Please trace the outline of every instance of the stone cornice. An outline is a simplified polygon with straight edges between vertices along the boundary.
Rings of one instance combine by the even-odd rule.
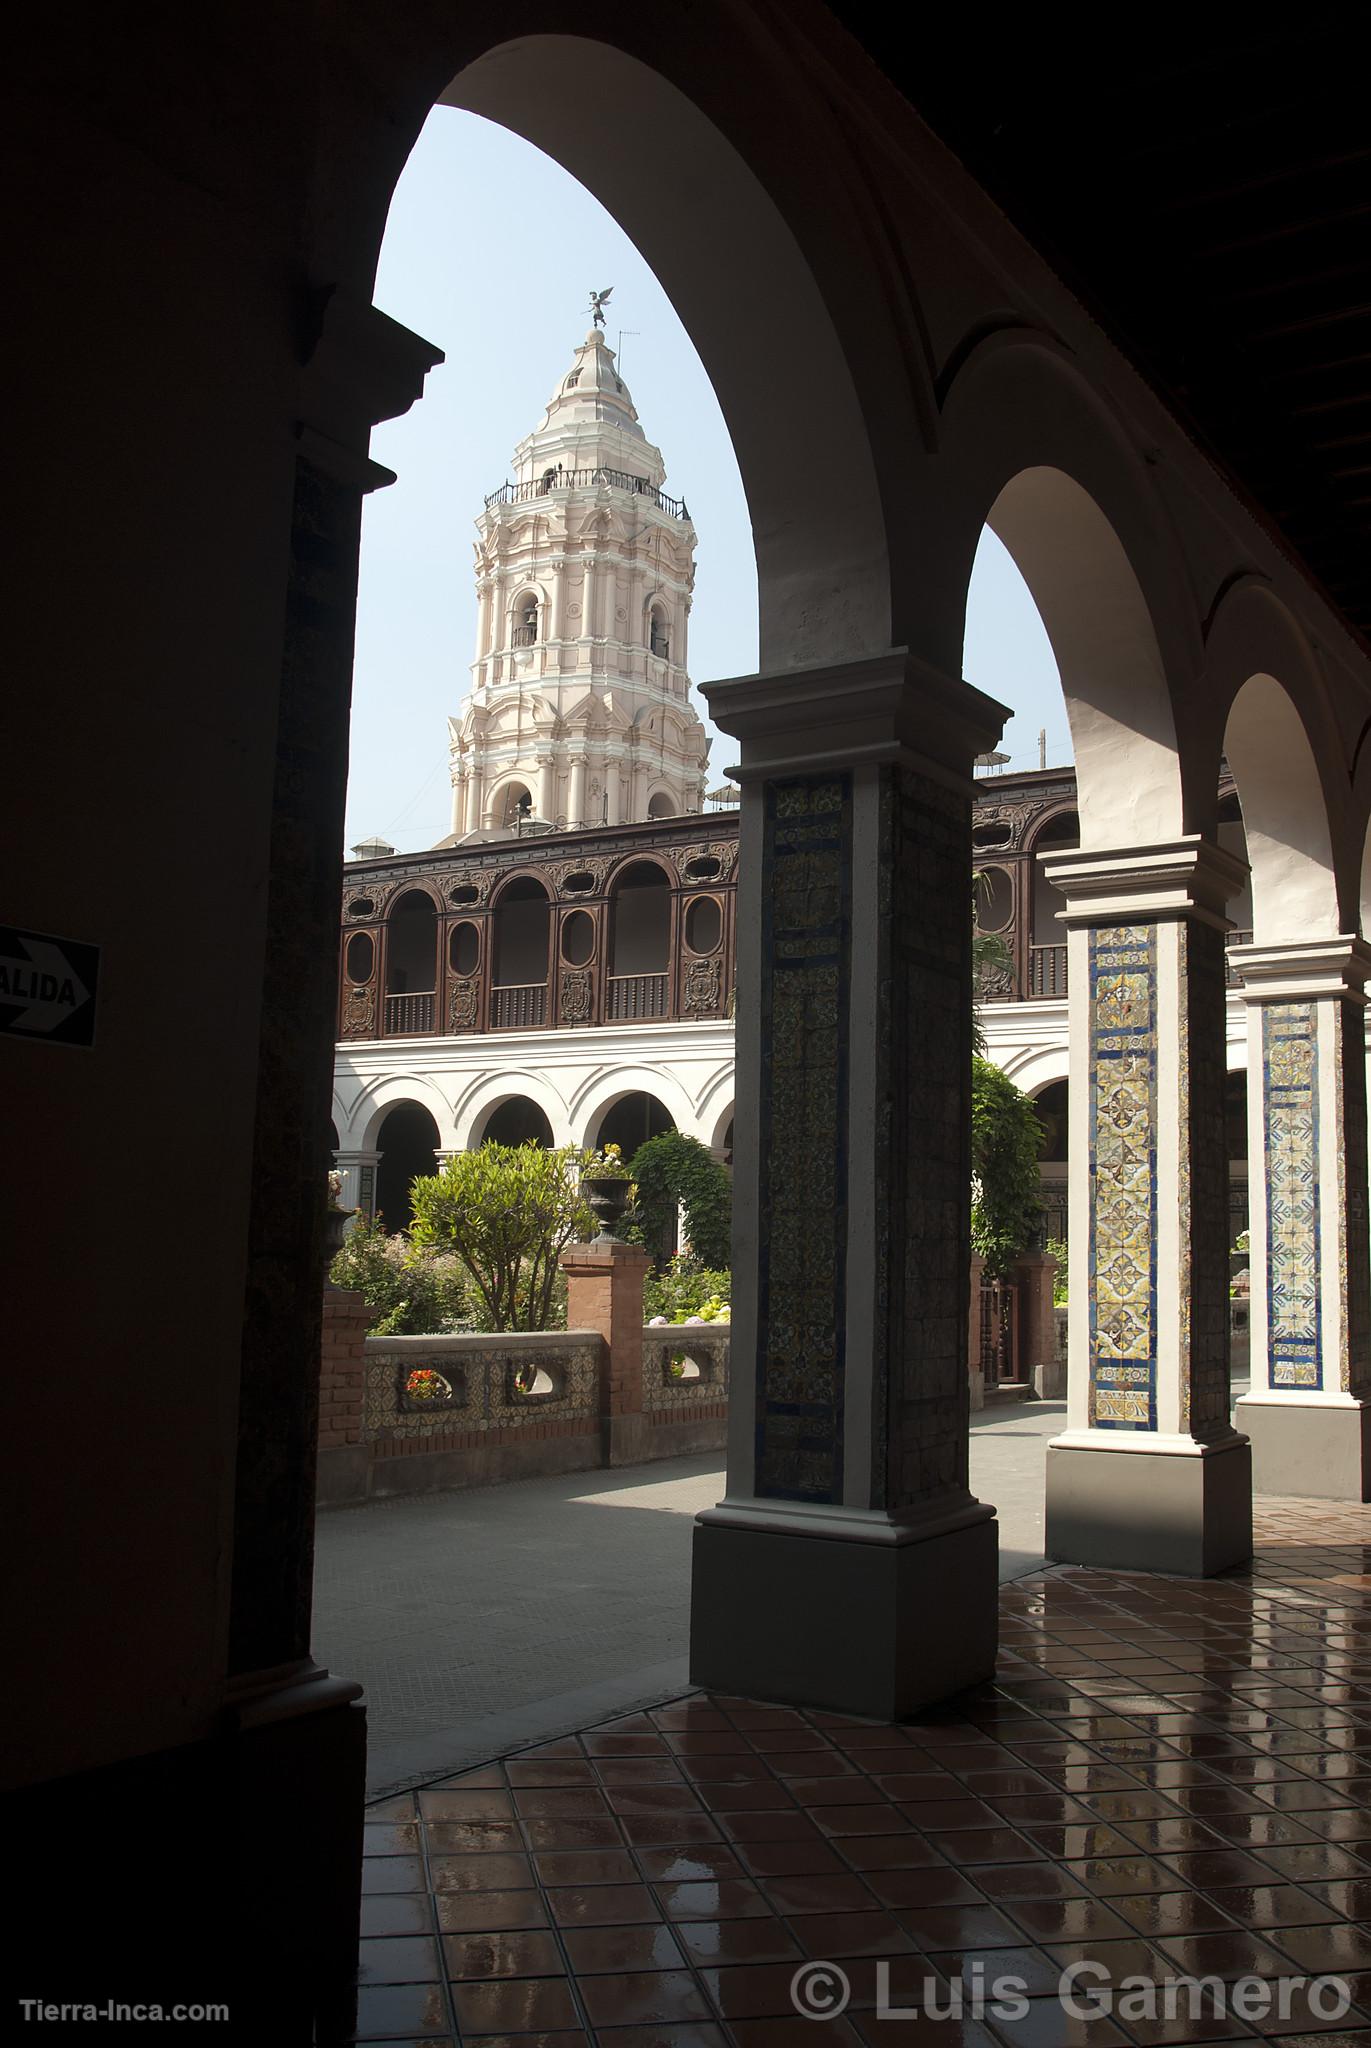
[[[702,690],[716,724],[741,742],[742,762],[735,779],[745,782],[776,774],[891,762],[907,764],[976,795],[971,769],[975,755],[987,751],[999,736],[1009,711],[967,683],[935,670],[901,647],[850,662],[784,670],[708,684]]]
[[[1365,985],[1371,977],[1371,945],[1355,935],[1342,935],[1324,941],[1311,940],[1275,946],[1256,943],[1228,948],[1227,958],[1234,972],[1242,978],[1241,996],[1246,1003],[1337,998],[1361,1004],[1367,1001]]]
[[[1226,902],[1243,886],[1248,871],[1245,863],[1198,835],[1184,835],[1174,840],[1141,847],[1071,851],[1052,849],[1038,855],[1047,880],[1063,892],[1067,900],[1060,919],[1069,926],[1091,926],[1115,922],[1167,920],[1188,917],[1227,930]]]

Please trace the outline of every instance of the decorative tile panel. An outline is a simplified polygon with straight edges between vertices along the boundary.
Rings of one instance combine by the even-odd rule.
[[[762,920],[758,1341],[756,1404],[756,1491],[761,1496],[820,1501],[841,1499],[847,1197],[847,1091],[852,809],[851,776],[833,775],[773,780],[764,789]]]
[[[1095,928],[1089,935],[1089,1165],[1091,1200],[1089,1244],[1090,1426],[1104,1429],[1152,1430],[1156,1429],[1157,935],[1153,924]]]
[[[1267,1305],[1270,1382],[1273,1388],[1321,1389],[1323,1380],[1320,1279],[1321,1224],[1318,1182],[1318,1053],[1316,1004],[1307,1002],[1264,1004],[1262,1011],[1262,1078],[1265,1138],[1264,1159],[1267,1218]]]

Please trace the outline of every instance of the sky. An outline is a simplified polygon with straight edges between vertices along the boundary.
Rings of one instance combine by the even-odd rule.
[[[536,424],[589,324],[589,291],[612,286],[605,328],[648,437],[665,455],[668,492],[686,497],[699,539],[689,658],[693,684],[754,671],[757,661],[756,567],[742,484],[724,421],[700,360],[654,275],[604,207],[552,160],[508,131],[471,114],[435,107],[398,183],[382,251],[374,303],[445,351],[410,413],[373,430],[371,453],[399,479],[364,502],[346,846],[377,835],[404,852],[430,847],[450,830],[447,726],[469,685],[476,612],[473,566],[474,521],[486,497],[509,478],[513,448]],[[969,681],[1016,710],[1001,744],[1016,766],[1038,766],[1038,731],[1047,727],[1049,766],[1071,760],[1069,733],[1052,651],[1032,600],[1006,551],[986,532],[971,581],[963,671]],[[734,756],[733,742],[718,734],[711,749],[710,786]]]

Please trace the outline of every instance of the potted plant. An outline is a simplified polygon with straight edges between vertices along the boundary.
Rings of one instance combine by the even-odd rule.
[[[633,1199],[634,1188],[618,1144],[610,1144],[601,1151],[587,1156],[582,1170],[581,1189],[588,1205],[600,1224],[597,1242],[615,1241],[617,1228]]]
[[[326,1268],[331,1266],[335,1257],[342,1250],[349,1223],[357,1211],[342,1208],[340,1203],[343,1181],[342,1173],[334,1169],[327,1174],[327,1203],[325,1217]]]

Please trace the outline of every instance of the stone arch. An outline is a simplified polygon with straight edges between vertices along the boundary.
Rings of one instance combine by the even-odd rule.
[[[1206,636],[1206,677],[1209,721],[1204,763],[1215,806],[1221,761],[1225,759],[1236,786],[1252,879],[1252,927],[1257,944],[1354,930],[1359,907],[1361,845],[1355,826],[1342,740],[1332,714],[1318,660],[1297,620],[1265,581],[1247,575],[1228,586],[1213,609]]]
[[[1230,704],[1223,749],[1237,784],[1252,879],[1253,940],[1257,945],[1337,937],[1341,920],[1329,813],[1314,748],[1293,697],[1275,676],[1260,671],[1246,678]]]
[[[715,1074],[700,1092],[691,1133],[713,1148],[717,1148],[735,1113],[735,1069],[731,1062]]]
[[[517,822],[517,798],[527,796],[531,812],[535,799],[535,793],[526,775],[514,773],[504,777],[492,790],[487,805],[487,821],[490,829],[497,830],[511,829]]]
[[[571,1104],[571,1116],[578,1143],[590,1147],[607,1112],[626,1097],[636,1094],[652,1095],[664,1105],[677,1129],[694,1135],[696,1121],[689,1095],[674,1074],[663,1068],[648,1067],[634,1068],[616,1066],[601,1071],[589,1079],[577,1093]]]
[[[407,1101],[423,1107],[431,1114],[438,1128],[440,1146],[446,1146],[453,1126],[452,1106],[438,1086],[427,1076],[410,1072],[384,1076],[369,1084],[354,1104],[349,1121],[352,1135],[347,1140],[349,1147],[364,1150],[375,1149],[381,1125],[391,1110]]]
[[[742,152],[751,138],[740,128],[736,145],[683,87],[636,55],[586,36],[532,33],[464,52],[454,29],[450,59],[452,81],[437,99],[499,122],[556,159],[608,208],[650,261],[701,356],[732,436],[751,516],[758,573],[762,666],[783,667],[880,651],[890,644],[890,578],[885,526],[875,460],[857,389],[822,288],[799,238],[824,228],[818,212],[798,209],[792,226]],[[633,109],[633,119],[587,120],[585,109],[596,106]],[[822,407],[811,403],[816,385],[825,392]],[[798,417],[808,421],[803,436],[792,431]],[[755,404],[760,388],[770,393],[766,407]]]
[[[453,1110],[454,1144],[456,1149],[470,1149],[479,1139],[491,1114],[503,1104],[515,1097],[525,1097],[536,1105],[547,1118],[556,1147],[575,1142],[570,1113],[563,1097],[544,1075],[521,1069],[511,1069],[498,1074],[486,1072],[477,1077],[458,1098]]]
[[[1012,555],[1042,618],[1057,660],[1076,756],[1081,843],[1086,850],[1158,842],[1187,830],[1187,787],[1175,685],[1198,669],[1202,647],[1183,557],[1148,480],[1148,471],[1103,402],[1046,336],[1021,330],[995,334],[971,349],[952,374],[942,413],[950,482],[943,507],[939,576],[947,610],[929,619],[943,664],[959,668],[967,591],[981,530],[988,525]]]

